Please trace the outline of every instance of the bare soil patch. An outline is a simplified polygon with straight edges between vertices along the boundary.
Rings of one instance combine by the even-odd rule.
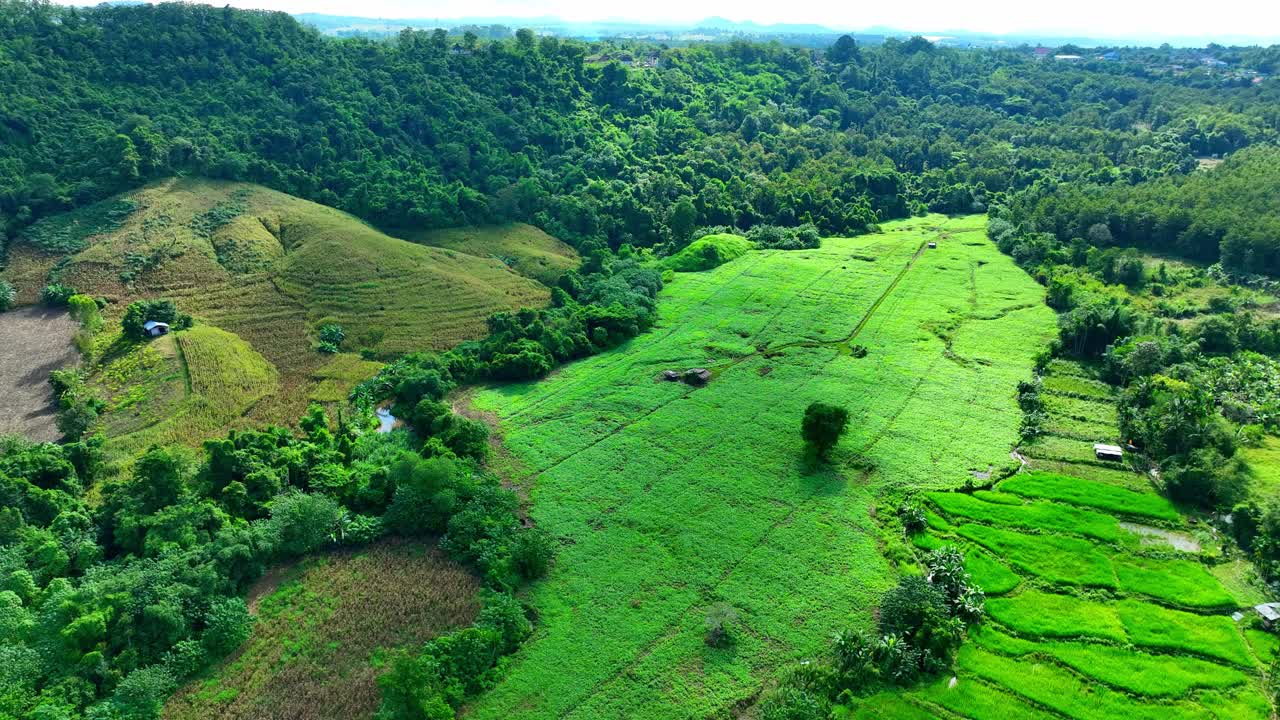
[[[36,441],[55,441],[61,436],[55,425],[56,406],[48,381],[51,371],[77,364],[79,358],[72,341],[79,326],[66,312],[42,307],[27,307],[0,314],[0,434],[15,433]]]

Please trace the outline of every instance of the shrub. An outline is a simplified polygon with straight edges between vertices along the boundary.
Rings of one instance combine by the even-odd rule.
[[[70,298],[76,294],[75,289],[56,283],[51,283],[43,288],[41,292],[41,302],[50,307],[62,307],[67,305]]]
[[[201,636],[201,641],[212,657],[222,657],[232,652],[248,639],[253,623],[245,601],[238,597],[228,597],[216,600],[211,604],[204,617],[205,628]]]
[[[810,451],[818,458],[826,458],[841,436],[846,430],[849,418],[848,410],[842,407],[819,402],[814,402],[806,409],[802,423],[802,435]]]
[[[554,539],[546,531],[539,528],[528,528],[517,534],[512,543],[512,556],[518,572],[527,580],[537,579],[545,575],[554,556]]]
[[[12,308],[16,297],[16,290],[12,284],[5,280],[0,279],[0,312],[4,312]]]
[[[278,547],[283,554],[297,556],[316,551],[330,542],[341,516],[341,509],[336,501],[323,494],[293,491],[278,496],[271,502],[270,513],[271,526],[279,541]]]
[[[318,335],[319,341],[317,349],[322,352],[329,353],[334,353],[338,352],[341,344],[345,338],[345,333],[342,327],[335,323],[325,323],[320,327]]]
[[[712,647],[723,648],[730,646],[735,642],[735,634],[738,615],[734,609],[725,603],[714,603],[707,611],[704,621],[706,631],[704,640],[705,644]]]

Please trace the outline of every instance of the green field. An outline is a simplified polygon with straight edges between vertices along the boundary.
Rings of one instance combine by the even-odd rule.
[[[502,681],[469,709],[473,718],[658,718],[719,716],[754,695],[782,664],[822,649],[836,628],[868,624],[874,598],[896,578],[877,550],[872,512],[878,487],[959,487],[976,472],[1009,465],[1020,419],[1013,388],[1030,373],[1033,356],[1053,332],[1053,315],[1041,302],[1041,289],[983,238],[983,218],[929,218],[884,224],[883,234],[825,240],[820,250],[754,251],[705,273],[678,273],[661,296],[659,326],[616,351],[571,364],[544,382],[490,388],[474,395],[475,406],[496,414],[518,478],[530,494],[532,518],[563,543],[550,576],[528,598],[540,615],[535,636],[519,651]],[[828,468],[807,469],[797,428],[805,406],[817,399],[843,403],[853,412],[850,428]],[[708,648],[703,641],[703,614],[716,601],[730,604],[740,615],[741,637],[731,650]],[[661,370],[708,367],[714,376],[703,389],[655,381]],[[866,357],[853,357],[853,344],[867,348]]]
[[[1094,508],[1121,515],[1136,516],[1170,522],[1181,522],[1181,516],[1168,500],[1151,492],[1141,493],[1119,488],[1106,483],[1045,472],[1034,472],[1015,476],[999,485],[1001,491],[1034,498],[1042,498]]]
[[[1238,624],[1228,613],[1264,597],[1237,562],[1205,565],[1221,559],[1211,540],[1203,550],[1175,505],[1155,493],[1144,475],[1090,462],[1045,461],[1031,451],[1031,468],[999,483],[994,492],[928,493],[928,500],[953,522],[934,516],[927,534],[911,538],[917,547],[930,548],[957,541],[969,556],[966,565],[977,582],[993,582],[986,625],[973,634],[957,658],[957,686],[939,683],[906,694],[908,707],[935,706],[974,720],[1032,717],[1047,708],[1056,715],[1080,720],[1126,717],[1179,720],[1185,718],[1267,718],[1272,715],[1255,670],[1278,643],[1273,635],[1251,627],[1250,613]],[[1036,445],[1061,448],[1068,440],[1053,433],[1052,424],[1073,413],[1101,419],[1103,403],[1078,399],[1084,395],[1100,396],[1086,367],[1056,360],[1049,365],[1049,377],[1072,381],[1045,383],[1051,433]],[[1181,553],[1155,536],[1161,533],[1187,541]],[[975,554],[969,543],[980,544],[1000,560]],[[1023,712],[1009,696],[1034,704],[1034,712]],[[1003,564],[1022,575],[1011,581]]]
[[[1030,502],[1023,504],[1019,496],[1002,493],[989,493],[979,499],[962,493],[933,492],[928,495],[929,499],[947,515],[976,520],[988,524],[1071,533],[1106,541],[1116,541],[1120,532],[1116,519],[1104,514],[1051,502]],[[1005,498],[1012,498],[1013,504],[1006,502]]]
[[[393,235],[426,245],[449,249],[477,257],[499,259],[521,275],[551,286],[565,271],[577,268],[581,261],[576,251],[570,246],[535,227],[524,223],[461,228],[453,228],[429,231],[393,231]]]

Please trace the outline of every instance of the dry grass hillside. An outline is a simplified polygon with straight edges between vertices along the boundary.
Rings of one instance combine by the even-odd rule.
[[[395,239],[342,212],[254,185],[195,179],[170,179],[92,206],[38,223],[13,242],[4,275],[18,287],[20,301],[35,302],[42,286],[54,281],[109,300],[108,320],[116,319],[129,301],[166,296],[207,325],[219,327],[244,341],[278,373],[278,387],[247,408],[254,420],[292,420],[310,399],[338,400],[351,385],[375,371],[377,364],[344,355],[324,355],[314,350],[317,330],[325,322],[338,322],[346,331],[343,353],[371,352],[379,358],[422,349],[442,349],[485,334],[485,318],[495,311],[546,304],[549,289],[513,270],[500,260]]]
[[[536,227],[521,223],[424,231],[396,231],[397,236],[426,245],[449,249],[481,257],[489,257],[500,260],[519,273],[547,285],[553,285],[561,274],[580,265],[581,259],[572,247]]]

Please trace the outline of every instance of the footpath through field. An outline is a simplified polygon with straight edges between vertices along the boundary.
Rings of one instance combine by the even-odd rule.
[[[751,698],[780,665],[820,649],[836,629],[869,623],[870,604],[894,579],[879,551],[872,507],[879,488],[896,483],[946,489],[1009,459],[1020,419],[1013,390],[1054,328],[1039,287],[985,238],[982,218],[930,217],[886,224],[882,234],[825,241],[819,250],[754,252],[709,272],[680,274],[661,295],[659,327],[617,350],[573,364],[546,381],[481,390],[473,402],[498,416],[507,447],[523,466],[533,519],[563,543],[550,577],[532,590],[530,600],[539,613],[538,632],[520,651],[501,683],[469,709],[477,718],[668,718],[718,715]],[[841,403],[852,410],[852,426],[831,466],[811,471],[804,465],[798,427],[804,408],[815,399]],[[703,643],[705,610],[721,601],[738,612],[741,634],[732,649],[709,648]],[[655,380],[662,370],[711,367],[713,380],[701,389]],[[855,336],[866,357],[850,353]]]

